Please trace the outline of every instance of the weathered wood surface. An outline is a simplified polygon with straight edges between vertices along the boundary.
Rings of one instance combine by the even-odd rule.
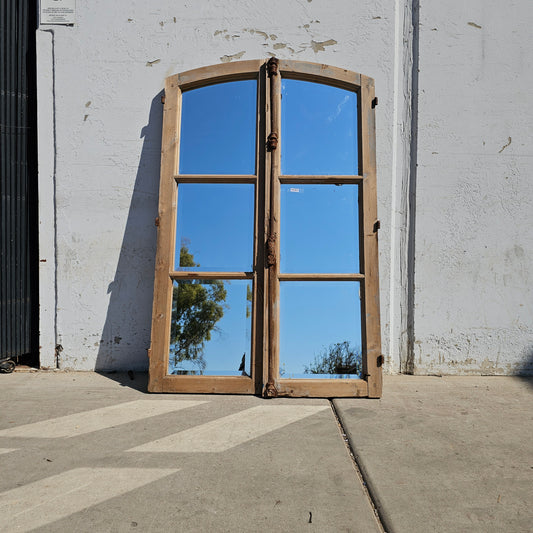
[[[295,61],[279,61],[278,74],[268,77],[264,59],[201,68],[172,76],[166,80],[159,209],[159,221],[155,275],[149,390],[155,392],[264,393],[267,386],[276,388],[279,395],[336,397],[345,396],[362,396],[379,397],[382,389],[378,278],[375,121],[373,80],[350,71],[318,64]],[[279,281],[361,281],[362,315],[363,370],[366,380],[287,380],[279,378]],[[252,328],[252,377],[200,376],[168,376],[168,366],[172,296],[172,281],[182,279],[253,279]],[[361,175],[280,176],[281,128],[281,76],[329,84],[355,91],[359,93]],[[361,205],[360,226],[363,235],[361,249],[362,273],[280,273],[280,187],[282,183],[307,184],[359,184]],[[178,175],[178,155],[181,91],[219,82],[258,78],[257,140],[256,175]],[[255,183],[254,254],[254,272],[186,272],[173,270],[178,183]],[[271,133],[277,133],[278,147],[267,152],[266,140]]]
[[[178,168],[179,127],[181,95],[178,86],[167,78],[165,89],[165,100],[163,116],[162,146],[158,222],[153,308],[152,315],[152,324],[148,391],[153,392],[164,392],[162,378],[167,374],[172,298],[172,281],[169,274],[173,260],[175,233],[175,216],[177,197],[176,185],[173,177],[176,173]]]
[[[278,396],[309,397],[324,397],[328,398],[335,397],[364,397],[368,396],[368,385],[366,381],[362,379],[280,379],[277,384],[278,392]]]
[[[363,271],[365,275],[364,290],[364,310],[363,323],[366,354],[363,358],[363,370],[368,382],[368,397],[381,397],[382,391],[382,376],[379,289],[378,258],[377,205],[375,122],[375,110],[372,103],[375,96],[374,83],[372,79],[363,76],[361,91],[361,134],[363,189],[363,212],[364,266]]]

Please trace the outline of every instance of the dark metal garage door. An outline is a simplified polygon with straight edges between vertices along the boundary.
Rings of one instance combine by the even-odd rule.
[[[38,265],[37,250],[38,236],[37,213],[36,121],[35,56],[35,33],[37,17],[36,0],[1,0],[0,10],[0,197],[0,362],[12,357],[28,364],[36,364],[38,360]]]

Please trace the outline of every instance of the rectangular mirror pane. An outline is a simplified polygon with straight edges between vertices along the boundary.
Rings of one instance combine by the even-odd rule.
[[[306,281],[302,282],[280,282],[280,379],[308,378],[360,378],[362,373],[361,340],[361,315],[360,286],[359,282]]]
[[[354,184],[337,185],[323,184],[312,185],[308,184],[281,184],[280,240],[280,270],[284,273],[358,273],[360,269],[359,252],[360,241],[359,228],[359,186]]]
[[[217,272],[242,271],[252,271],[253,255],[254,209],[254,184],[200,184],[184,183],[178,185],[178,197],[175,254],[175,270],[188,271],[213,271]]]
[[[242,80],[233,82],[221,83],[187,91],[182,96],[179,173],[184,174],[255,174],[257,84],[256,80]]]
[[[248,280],[180,280],[173,282],[172,314],[168,373],[176,375],[190,375],[251,376],[251,334],[252,282]]]
[[[283,175],[357,175],[359,166],[358,161],[358,144],[357,93],[331,86],[312,82],[288,79],[282,79],[282,125],[281,148],[281,170]]]

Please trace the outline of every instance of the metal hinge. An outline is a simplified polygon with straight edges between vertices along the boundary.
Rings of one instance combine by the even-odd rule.
[[[264,397],[267,398],[274,398],[278,396],[278,391],[273,381],[268,381],[266,385],[265,386],[264,393]]]
[[[278,66],[279,62],[277,58],[276,57],[272,57],[267,61],[267,66],[269,77],[274,76],[278,74]]]
[[[267,151],[271,151],[276,149],[278,144],[278,134],[275,132],[271,132],[273,133],[270,133],[267,139]]]
[[[272,267],[276,265],[276,244],[277,234],[275,233],[268,237],[266,244],[266,253],[267,257],[266,259],[267,267]]]

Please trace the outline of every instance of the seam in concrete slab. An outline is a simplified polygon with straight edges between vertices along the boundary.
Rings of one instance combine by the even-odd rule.
[[[345,444],[347,449],[356,473],[361,483],[363,490],[367,497],[374,513],[379,529],[384,533],[395,533],[390,516],[384,509],[380,499],[378,496],[371,479],[369,477],[366,469],[355,449],[346,431],[341,417],[335,406],[334,400],[330,400],[330,405],[334,416],[337,422],[342,439]]]

